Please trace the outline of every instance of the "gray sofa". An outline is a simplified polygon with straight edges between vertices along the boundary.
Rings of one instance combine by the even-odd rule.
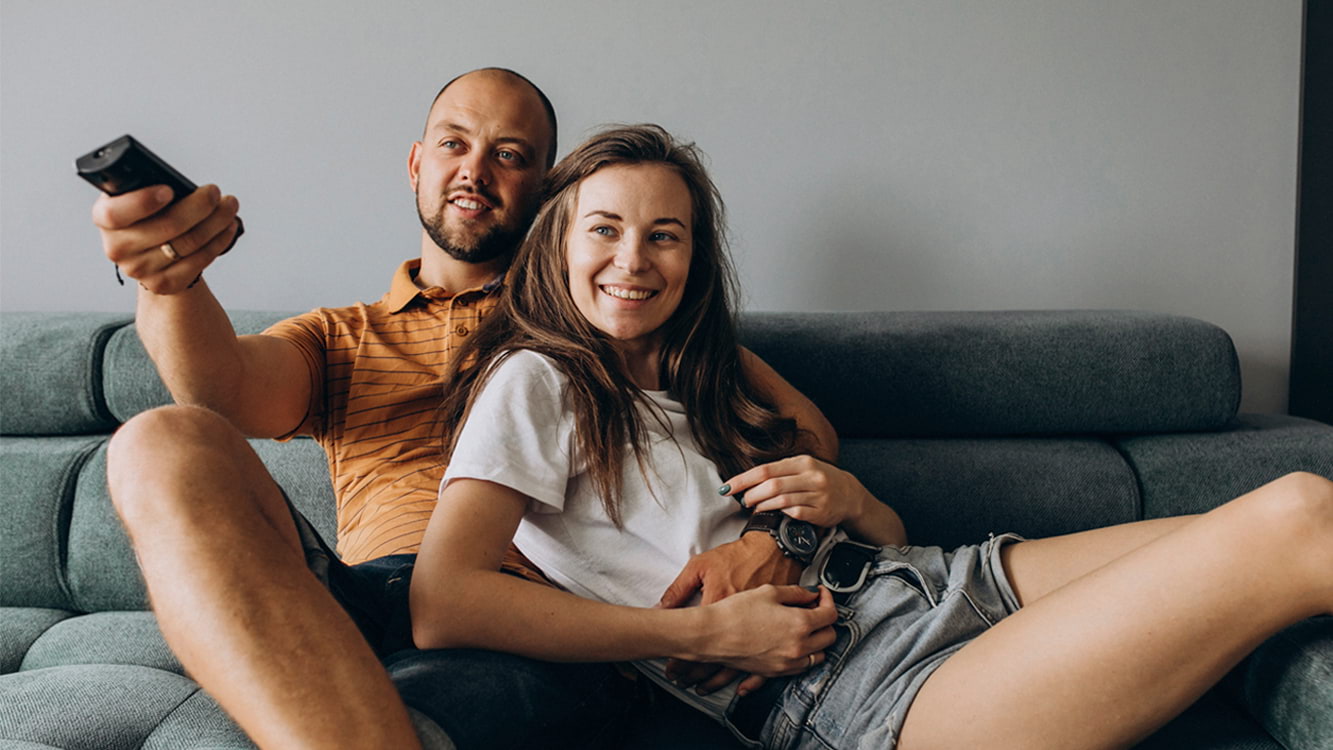
[[[1151,517],[1204,511],[1284,473],[1301,469],[1333,477],[1333,427],[1280,415],[1236,415],[1241,386],[1235,351],[1226,332],[1198,320],[1138,312],[1053,311],[986,313],[747,314],[742,320],[744,341],[821,406],[842,435],[842,463],[901,514],[914,542],[956,546],[1003,530],[1043,536]],[[6,313],[0,319],[0,519],[0,748],[244,748],[252,745],[182,671],[158,635],[135,563],[105,490],[105,443],[116,426],[136,413],[169,400],[125,315]],[[1166,748],[1328,748],[1333,699],[1333,618],[1319,618],[1296,625],[1268,642],[1221,685],[1142,746]],[[309,439],[255,442],[255,446],[294,501],[329,539],[333,535],[332,495],[323,452]],[[665,701],[643,707],[618,744],[628,747],[728,747],[723,731]],[[233,319],[241,332],[258,331],[280,314],[239,313]]]

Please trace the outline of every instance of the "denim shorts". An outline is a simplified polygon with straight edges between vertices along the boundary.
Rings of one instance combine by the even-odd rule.
[[[767,719],[761,737],[763,746],[782,750],[812,748],[894,747],[913,700],[929,677],[953,653],[1020,607],[1000,561],[1000,549],[1023,538],[1013,534],[995,535],[981,545],[963,546],[949,553],[938,547],[884,547],[873,563],[864,586],[840,604],[836,643],[826,650],[824,663],[790,680]]]

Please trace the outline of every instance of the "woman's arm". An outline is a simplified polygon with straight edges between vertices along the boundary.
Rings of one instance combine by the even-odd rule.
[[[460,479],[449,483],[432,515],[417,561],[410,594],[414,641],[419,648],[471,647],[492,649],[554,661],[615,661],[668,657],[727,663],[748,671],[766,675],[798,673],[809,666],[808,654],[820,652],[832,643],[836,611],[827,592],[815,594],[794,586],[766,586],[710,606],[679,609],[625,607],[596,602],[499,572],[501,558],[524,513],[529,499],[512,488],[482,480]]]
[[[794,518],[825,527],[840,525],[853,537],[878,545],[906,545],[906,533],[902,521],[893,509],[875,498],[853,474],[811,456],[798,456],[754,467],[727,481],[728,495],[744,496],[743,503],[754,512],[781,511]]]

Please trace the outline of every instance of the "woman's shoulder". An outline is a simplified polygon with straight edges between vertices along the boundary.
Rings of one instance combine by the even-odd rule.
[[[533,384],[544,383],[559,389],[565,384],[566,377],[553,359],[546,355],[527,349],[516,349],[504,354],[493,363],[489,379],[492,382],[512,384]]]

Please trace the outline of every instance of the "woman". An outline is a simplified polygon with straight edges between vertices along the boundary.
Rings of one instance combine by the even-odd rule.
[[[1201,517],[1162,519],[1033,542],[1006,535],[951,552],[908,546],[899,517],[844,471],[795,453],[801,437],[757,396],[740,371],[730,305],[730,270],[721,238],[721,203],[695,152],[652,125],[604,131],[568,156],[550,174],[550,195],[519,255],[506,307],[477,332],[445,410],[454,423],[448,468],[411,585],[413,631],[418,647],[482,647],[552,660],[630,661],[677,696],[750,738],[772,747],[1113,747],[1130,745],[1184,708],[1265,637],[1292,622],[1333,609],[1333,483],[1307,474],[1285,477]],[[737,538],[752,511],[775,511],[831,529],[807,573],[840,591],[766,586],[704,606],[665,610],[651,605],[691,554]],[[704,697],[672,687],[662,674],[665,657],[720,663],[774,680],[748,694],[756,678]],[[498,573],[504,549],[511,539],[567,592],[549,589]]]

